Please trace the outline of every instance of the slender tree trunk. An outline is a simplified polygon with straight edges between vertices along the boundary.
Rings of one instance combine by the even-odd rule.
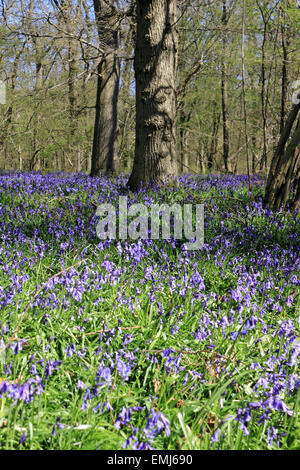
[[[223,0],[223,13],[221,21],[223,26],[222,37],[222,44],[223,48],[221,70],[221,87],[222,107],[223,129],[223,157],[225,169],[226,173],[230,171],[229,164],[229,140],[228,117],[228,107],[227,84],[227,69],[225,60],[226,56],[226,34],[225,29],[228,23],[227,2],[226,0]]]
[[[256,138],[255,134],[252,134],[251,141],[252,139],[252,174],[255,174],[256,170]]]
[[[37,95],[36,98],[36,104],[34,120],[33,137],[33,146],[32,150],[33,154],[33,170],[37,171],[41,171],[41,160],[39,154],[40,150],[39,133],[38,127],[40,120],[40,109],[41,97],[40,93],[42,89],[43,70],[43,66],[42,61],[40,54],[39,46],[37,46],[37,52],[36,75],[36,86],[35,90]]]
[[[69,109],[70,136],[70,143],[72,146],[72,140],[76,134],[77,128],[77,121],[76,117],[77,105],[77,96],[75,83],[77,72],[77,67],[76,60],[77,52],[74,40],[69,39],[68,44],[68,58],[69,68],[68,87]]]
[[[43,46],[41,42],[41,38],[37,35],[36,27],[33,16],[34,8],[34,0],[30,0],[27,20],[29,32],[33,45],[35,57],[35,103],[32,122],[33,126],[31,144],[31,156],[29,166],[30,170],[40,171],[41,167],[41,160],[39,154],[41,150],[41,146],[39,134],[39,128],[41,117],[41,93],[43,85],[44,59],[44,53]]]
[[[266,13],[265,9],[266,5],[264,1],[261,4],[260,0],[256,0],[257,5],[260,11],[263,24],[263,37],[261,49],[261,110],[262,116],[263,138],[263,149],[261,158],[260,163],[260,170],[267,169],[267,134],[267,110],[266,87],[266,60],[265,55],[266,51],[267,35],[268,23],[270,16],[268,17],[266,16],[270,13]]]
[[[210,146],[210,150],[208,154],[207,165],[208,165],[208,169],[211,170],[213,166],[213,161],[214,163],[217,147],[217,137],[219,129],[220,119],[220,114],[217,110],[217,104],[218,103],[214,102],[213,121],[211,140]]]
[[[92,154],[91,177],[102,173],[113,173],[118,171],[119,165],[117,136],[118,138],[118,99],[119,91],[120,61],[118,57],[118,51],[120,43],[118,14],[113,1],[107,2],[104,0],[94,0],[94,5],[97,22],[99,39],[100,46],[106,49],[98,68],[96,111]]]
[[[204,143],[199,142],[199,147],[197,150],[197,157],[198,155],[197,162],[197,167],[199,168],[199,172],[202,174],[205,174],[206,172],[205,163],[204,159],[205,160],[204,156],[205,154],[205,150],[203,144]]]
[[[185,151],[185,135],[184,130],[181,126],[179,131],[180,143],[180,170],[181,174],[185,172],[186,170],[187,164],[186,166]],[[180,127],[181,125],[181,119],[180,121]]]
[[[132,172],[128,182],[129,189],[137,190],[141,183],[149,183],[153,181],[160,184],[165,184],[177,175],[176,137],[175,128],[176,104],[175,76],[177,64],[177,51],[176,0],[137,0],[137,33],[135,55],[136,99],[136,126],[135,157]]]
[[[245,0],[243,0],[243,4],[242,27],[242,49],[241,53],[242,63],[242,98],[243,106],[244,128],[245,133],[246,155],[247,168],[248,180],[249,192],[252,193],[252,186],[250,170],[249,151],[248,140],[249,142],[248,133],[247,117],[246,94],[246,89],[245,66]]]
[[[186,113],[184,109],[184,102],[182,101],[179,106],[179,136],[180,158],[180,173],[184,173],[188,172],[189,166],[189,162],[188,155],[186,151],[186,132],[185,125],[190,119],[191,113],[187,114]]]
[[[130,150],[132,146],[132,132],[130,128],[130,122],[134,117],[134,110],[135,106],[133,103],[133,98],[131,95],[132,63],[132,61],[128,58],[133,55],[134,45],[134,29],[133,25],[126,25],[124,44],[123,46],[127,59],[123,68],[121,77],[122,85],[120,98],[123,103],[123,116],[122,123],[120,127],[120,132],[121,138],[119,147],[120,159],[122,159],[122,164],[124,171],[133,165],[130,159]]]
[[[265,54],[266,32],[266,25],[264,25],[264,34],[262,46],[262,53],[261,76],[261,105],[262,109],[263,131],[263,152],[261,160],[261,164],[260,167],[262,171],[267,165],[267,152],[266,129],[266,119],[265,96],[265,84],[266,80],[265,75]]]
[[[282,68],[281,91],[281,103],[280,126],[280,133],[282,133],[284,126],[284,122],[286,113],[287,93],[287,73],[288,53],[287,49],[288,43],[286,35],[286,30],[285,19],[286,17],[284,9],[285,5],[285,0],[283,0],[281,7],[281,33],[282,53],[283,57],[282,58]]]

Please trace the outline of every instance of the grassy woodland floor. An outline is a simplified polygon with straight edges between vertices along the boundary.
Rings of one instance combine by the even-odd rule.
[[[7,449],[286,449],[300,449],[299,399],[300,313],[297,304],[299,257],[299,219],[287,213],[273,213],[262,208],[263,181],[254,178],[254,202],[249,201],[246,176],[180,177],[180,187],[129,194],[130,202],[205,202],[205,246],[199,251],[186,251],[183,242],[151,241],[100,241],[95,235],[96,224],[95,207],[100,201],[116,204],[125,179],[89,178],[84,175],[45,175],[17,174],[0,177],[0,312],[0,449]]]

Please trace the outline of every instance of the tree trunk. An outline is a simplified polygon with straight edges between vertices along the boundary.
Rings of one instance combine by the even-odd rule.
[[[299,153],[297,154],[296,149],[300,142],[300,117],[299,119],[293,135],[289,143],[286,147],[293,125],[296,120],[300,108],[300,104],[298,104],[293,106],[288,117],[272,160],[266,186],[264,202],[268,205],[277,210],[281,207],[285,207],[289,194],[293,178],[299,173]],[[293,207],[297,205],[297,201],[295,199],[298,189],[296,189],[292,203]],[[296,177],[296,183],[298,183]]]
[[[197,150],[197,166],[201,174],[205,174],[206,172],[205,163],[205,159],[204,157],[205,153],[204,144],[199,142],[199,147]]]
[[[40,132],[41,108],[42,98],[41,93],[43,86],[44,60],[45,54],[41,37],[37,34],[37,30],[33,15],[34,12],[35,0],[30,0],[27,21],[30,36],[32,41],[35,59],[35,101],[32,120],[32,124],[31,155],[29,166],[30,171],[41,171],[41,159],[39,154],[41,150]]]
[[[264,22],[264,32],[262,46],[262,52],[261,75],[261,106],[263,125],[263,153],[261,159],[260,169],[262,170],[267,167],[267,150],[266,127],[266,111],[265,88],[265,84],[266,80],[265,73],[265,54],[266,34],[266,30],[267,26]]]
[[[184,109],[184,103],[185,102],[181,101],[179,107],[179,136],[180,158],[180,170],[181,174],[189,171],[189,160],[188,155],[186,151],[186,131],[185,124],[189,122],[191,115],[191,113],[187,114],[186,113]]]
[[[286,30],[285,17],[286,19],[285,10],[285,3],[286,2],[282,1],[281,10],[281,34],[282,52],[283,56],[282,61],[282,69],[281,92],[281,104],[280,127],[280,133],[282,133],[284,127],[284,123],[286,111],[287,93],[287,75],[288,53],[287,47],[288,45],[288,41],[286,35]]]
[[[132,173],[128,182],[128,187],[133,190],[137,190],[141,183],[149,183],[153,181],[159,184],[165,184],[177,175],[176,137],[175,128],[176,102],[175,77],[177,62],[176,0],[137,0],[137,31],[135,55],[136,97],[136,126],[135,155]]]
[[[227,25],[228,21],[227,6],[227,1],[223,0],[223,8],[222,23],[223,27],[222,36],[222,43],[223,49],[221,69],[221,87],[222,107],[223,129],[223,157],[225,169],[226,173],[230,171],[229,164],[229,136],[228,123],[227,84],[227,72],[225,60],[226,54],[226,34],[224,30]]]
[[[77,114],[76,116],[77,108],[77,98],[76,87],[77,63],[77,49],[75,41],[69,37],[68,42],[68,63],[69,67],[68,74],[68,87],[69,109],[69,118],[70,132],[69,141],[70,153],[71,159],[74,149],[72,148],[74,137],[77,131]],[[67,31],[71,33],[71,28],[67,23]]]
[[[120,99],[123,104],[122,107],[123,112],[120,121],[121,122],[120,129],[120,134],[121,136],[119,146],[120,161],[122,161],[122,170],[126,170],[133,165],[130,157],[131,153],[133,135],[133,130],[130,124],[135,114],[135,106],[131,92],[132,66],[132,61],[128,58],[133,55],[135,31],[134,30],[134,25],[130,24],[124,27],[124,43],[122,46],[125,52],[127,59],[124,65],[121,77],[122,85],[120,92]]]
[[[217,105],[216,101],[214,101],[213,120],[212,132],[210,146],[210,150],[208,154],[207,163],[208,168],[211,172],[212,169],[216,154],[217,148],[217,137],[219,129],[220,119],[220,114],[217,110]]]
[[[34,113],[33,124],[32,154],[32,171],[41,171],[41,160],[39,154],[40,150],[40,146],[39,137],[40,133],[38,127],[41,117],[40,111],[41,103],[41,97],[40,93],[42,89],[43,71],[43,67],[40,50],[39,46],[36,46],[37,55],[36,70],[36,84],[35,88],[36,96],[36,104]]]
[[[256,135],[254,134],[253,133],[251,138],[252,142],[252,174],[255,174],[256,170]]]
[[[249,193],[252,194],[252,186],[250,170],[249,153],[248,140],[249,142],[248,135],[247,117],[246,96],[245,85],[246,85],[245,62],[245,21],[246,23],[245,17],[246,7],[245,0],[243,0],[243,4],[242,27],[242,48],[241,52],[242,66],[242,102],[243,106],[244,128],[245,133],[246,155],[247,169],[248,181]]]
[[[94,5],[97,23],[100,47],[104,47],[105,52],[98,67],[96,110],[92,156],[91,173],[91,177],[102,173],[114,173],[118,171],[119,164],[117,139],[118,135],[118,101],[120,69],[120,61],[118,57],[118,49],[120,44],[119,31],[119,24],[117,11],[112,0],[109,3],[103,0],[94,0]]]
[[[261,50],[261,106],[263,134],[263,149],[261,158],[260,163],[260,170],[267,169],[268,164],[267,157],[268,153],[267,134],[267,122],[268,94],[268,90],[270,83],[270,78],[269,76],[268,87],[266,87],[267,80],[266,73],[266,47],[268,43],[268,33],[269,29],[268,27],[272,13],[273,13],[275,8],[275,4],[269,5],[268,6],[268,2],[256,0],[256,3],[260,12],[263,23],[263,34]]]
[[[294,189],[293,196],[291,204],[291,210],[294,212],[299,212],[300,210],[300,165],[298,165],[298,169],[297,174],[294,181]]]

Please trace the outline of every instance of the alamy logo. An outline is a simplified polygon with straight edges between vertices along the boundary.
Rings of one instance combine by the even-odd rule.
[[[0,104],[6,104],[6,89],[5,84],[1,79],[0,81]]]
[[[0,364],[3,363],[5,363],[5,344],[2,338],[0,341]]]
[[[95,214],[101,218],[97,225],[96,232],[98,237],[103,240],[110,239],[130,239],[134,240],[139,239],[163,239],[168,240],[172,238],[178,239],[186,238],[185,245],[188,250],[202,249],[204,242],[204,204],[198,204],[194,205],[188,204],[180,205],[176,203],[171,205],[163,204],[154,204],[147,206],[143,204],[133,204],[128,207],[128,198],[125,196],[120,196],[118,210],[111,204],[100,204]],[[118,215],[118,234],[117,231],[117,213]]]
[[[300,80],[297,80],[292,83],[291,87],[293,91],[292,94],[292,103],[296,105],[298,105],[300,102]]]

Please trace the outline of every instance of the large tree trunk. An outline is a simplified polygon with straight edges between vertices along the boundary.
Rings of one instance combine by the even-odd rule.
[[[128,182],[129,189],[136,190],[143,183],[149,183],[153,181],[160,184],[164,184],[177,176],[176,137],[175,132],[176,97],[175,86],[175,77],[177,60],[176,0],[137,0],[137,31],[135,55],[136,97],[136,128],[135,155],[132,173]]]
[[[298,165],[298,169],[297,174],[294,180],[294,189],[293,196],[291,204],[291,210],[295,212],[297,211],[298,213],[300,210],[300,165]]]
[[[294,132],[287,146],[286,145],[291,133],[293,125],[296,120],[300,108],[300,104],[298,104],[293,106],[287,119],[273,157],[267,181],[264,202],[276,210],[286,205],[290,191],[291,185],[294,179],[295,186],[294,197],[292,203],[294,209],[298,207],[299,197],[298,183],[300,161],[300,155],[297,149],[300,143],[300,118],[299,118]]]
[[[118,101],[120,69],[120,61],[118,57],[118,52],[120,41],[118,15],[113,0],[109,2],[102,0],[94,0],[94,5],[97,22],[100,46],[104,47],[105,51],[102,59],[98,67],[96,110],[92,156],[91,176],[94,176],[100,173],[113,173],[118,171],[119,164],[117,139],[118,135]]]

